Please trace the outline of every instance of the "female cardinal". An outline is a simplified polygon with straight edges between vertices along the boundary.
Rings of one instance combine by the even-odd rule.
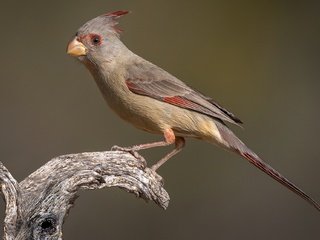
[[[242,123],[235,115],[219,105],[210,98],[194,90],[178,79],[159,67],[131,52],[119,39],[120,30],[116,27],[118,18],[129,11],[117,11],[99,16],[85,23],[77,32],[74,38],[67,47],[67,53],[76,57],[89,69],[109,106],[123,119],[131,123],[136,127],[151,133],[162,134],[165,141],[143,144],[124,149],[132,152],[144,149],[175,144],[175,149],[151,167],[156,171],[160,166],[184,147],[185,143],[184,137],[191,137],[206,141],[237,153],[264,172],[303,198],[320,211],[320,205],[270,166],[264,162],[251,150],[227,127],[226,122],[238,125]]]

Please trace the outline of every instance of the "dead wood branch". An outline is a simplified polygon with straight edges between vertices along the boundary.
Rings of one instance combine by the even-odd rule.
[[[126,152],[116,151],[109,151],[105,152],[93,152],[72,154],[56,157],[30,175],[18,184],[1,162],[0,165],[0,179],[1,189],[6,205],[6,214],[4,222],[4,240],[19,239],[19,240],[32,239],[62,239],[62,225],[80,190],[90,189],[91,190],[109,187],[118,187],[146,200],[152,200],[161,207],[165,209],[168,205],[169,201],[169,196],[163,187],[162,178],[154,172],[147,168],[142,160]]]

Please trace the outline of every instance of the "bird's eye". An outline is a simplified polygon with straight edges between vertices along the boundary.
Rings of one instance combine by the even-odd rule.
[[[96,46],[101,44],[101,37],[98,35],[93,35],[92,34],[91,39],[92,44]]]

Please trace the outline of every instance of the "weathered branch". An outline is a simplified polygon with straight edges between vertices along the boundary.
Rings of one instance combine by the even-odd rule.
[[[4,240],[15,239],[62,239],[62,225],[69,210],[72,206],[77,196],[78,191],[84,189],[99,189],[107,187],[118,187],[134,194],[138,197],[148,200],[152,200],[161,207],[165,209],[168,205],[169,201],[169,196],[163,188],[162,178],[150,169],[145,167],[144,161],[126,152],[116,151],[111,151],[107,152],[94,152],[73,154],[56,157],[30,175],[18,184],[5,167],[0,162],[0,180],[1,188],[6,204],[6,214],[4,226]]]

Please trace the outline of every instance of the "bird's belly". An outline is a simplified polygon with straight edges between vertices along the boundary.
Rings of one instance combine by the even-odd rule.
[[[152,105],[146,98],[143,102],[148,104],[139,104],[135,109],[134,107],[127,109],[127,113],[122,117],[130,122],[138,128],[153,133],[163,133],[167,129],[172,129],[176,136],[197,138],[210,141],[214,140],[219,142],[221,138],[220,134],[213,119],[209,117],[199,113],[178,107],[152,99]]]
[[[134,96],[134,99],[130,99],[127,95],[127,99],[118,98],[117,101],[107,101],[108,104],[113,111],[122,119],[130,123],[137,128],[148,132],[158,134],[162,134],[162,124],[161,119],[159,116],[162,110],[157,107],[157,104],[148,104],[145,100],[143,96]]]
[[[215,141],[220,142],[221,138],[220,134],[213,119],[207,116],[194,111],[192,111],[173,106],[175,109],[168,117],[168,123],[171,127],[177,136],[190,137],[205,140],[210,142]]]
[[[163,134],[164,131],[168,129],[172,129],[176,135],[176,136],[197,138],[205,140],[210,140],[215,139],[219,141],[220,135],[216,127],[213,119],[209,117],[199,113],[185,109],[145,96],[134,94],[130,92],[125,92],[127,93],[116,96],[115,94],[105,95],[108,104],[114,112],[124,120],[130,123],[139,129],[152,133],[159,134]],[[108,96],[114,97],[111,100]]]

